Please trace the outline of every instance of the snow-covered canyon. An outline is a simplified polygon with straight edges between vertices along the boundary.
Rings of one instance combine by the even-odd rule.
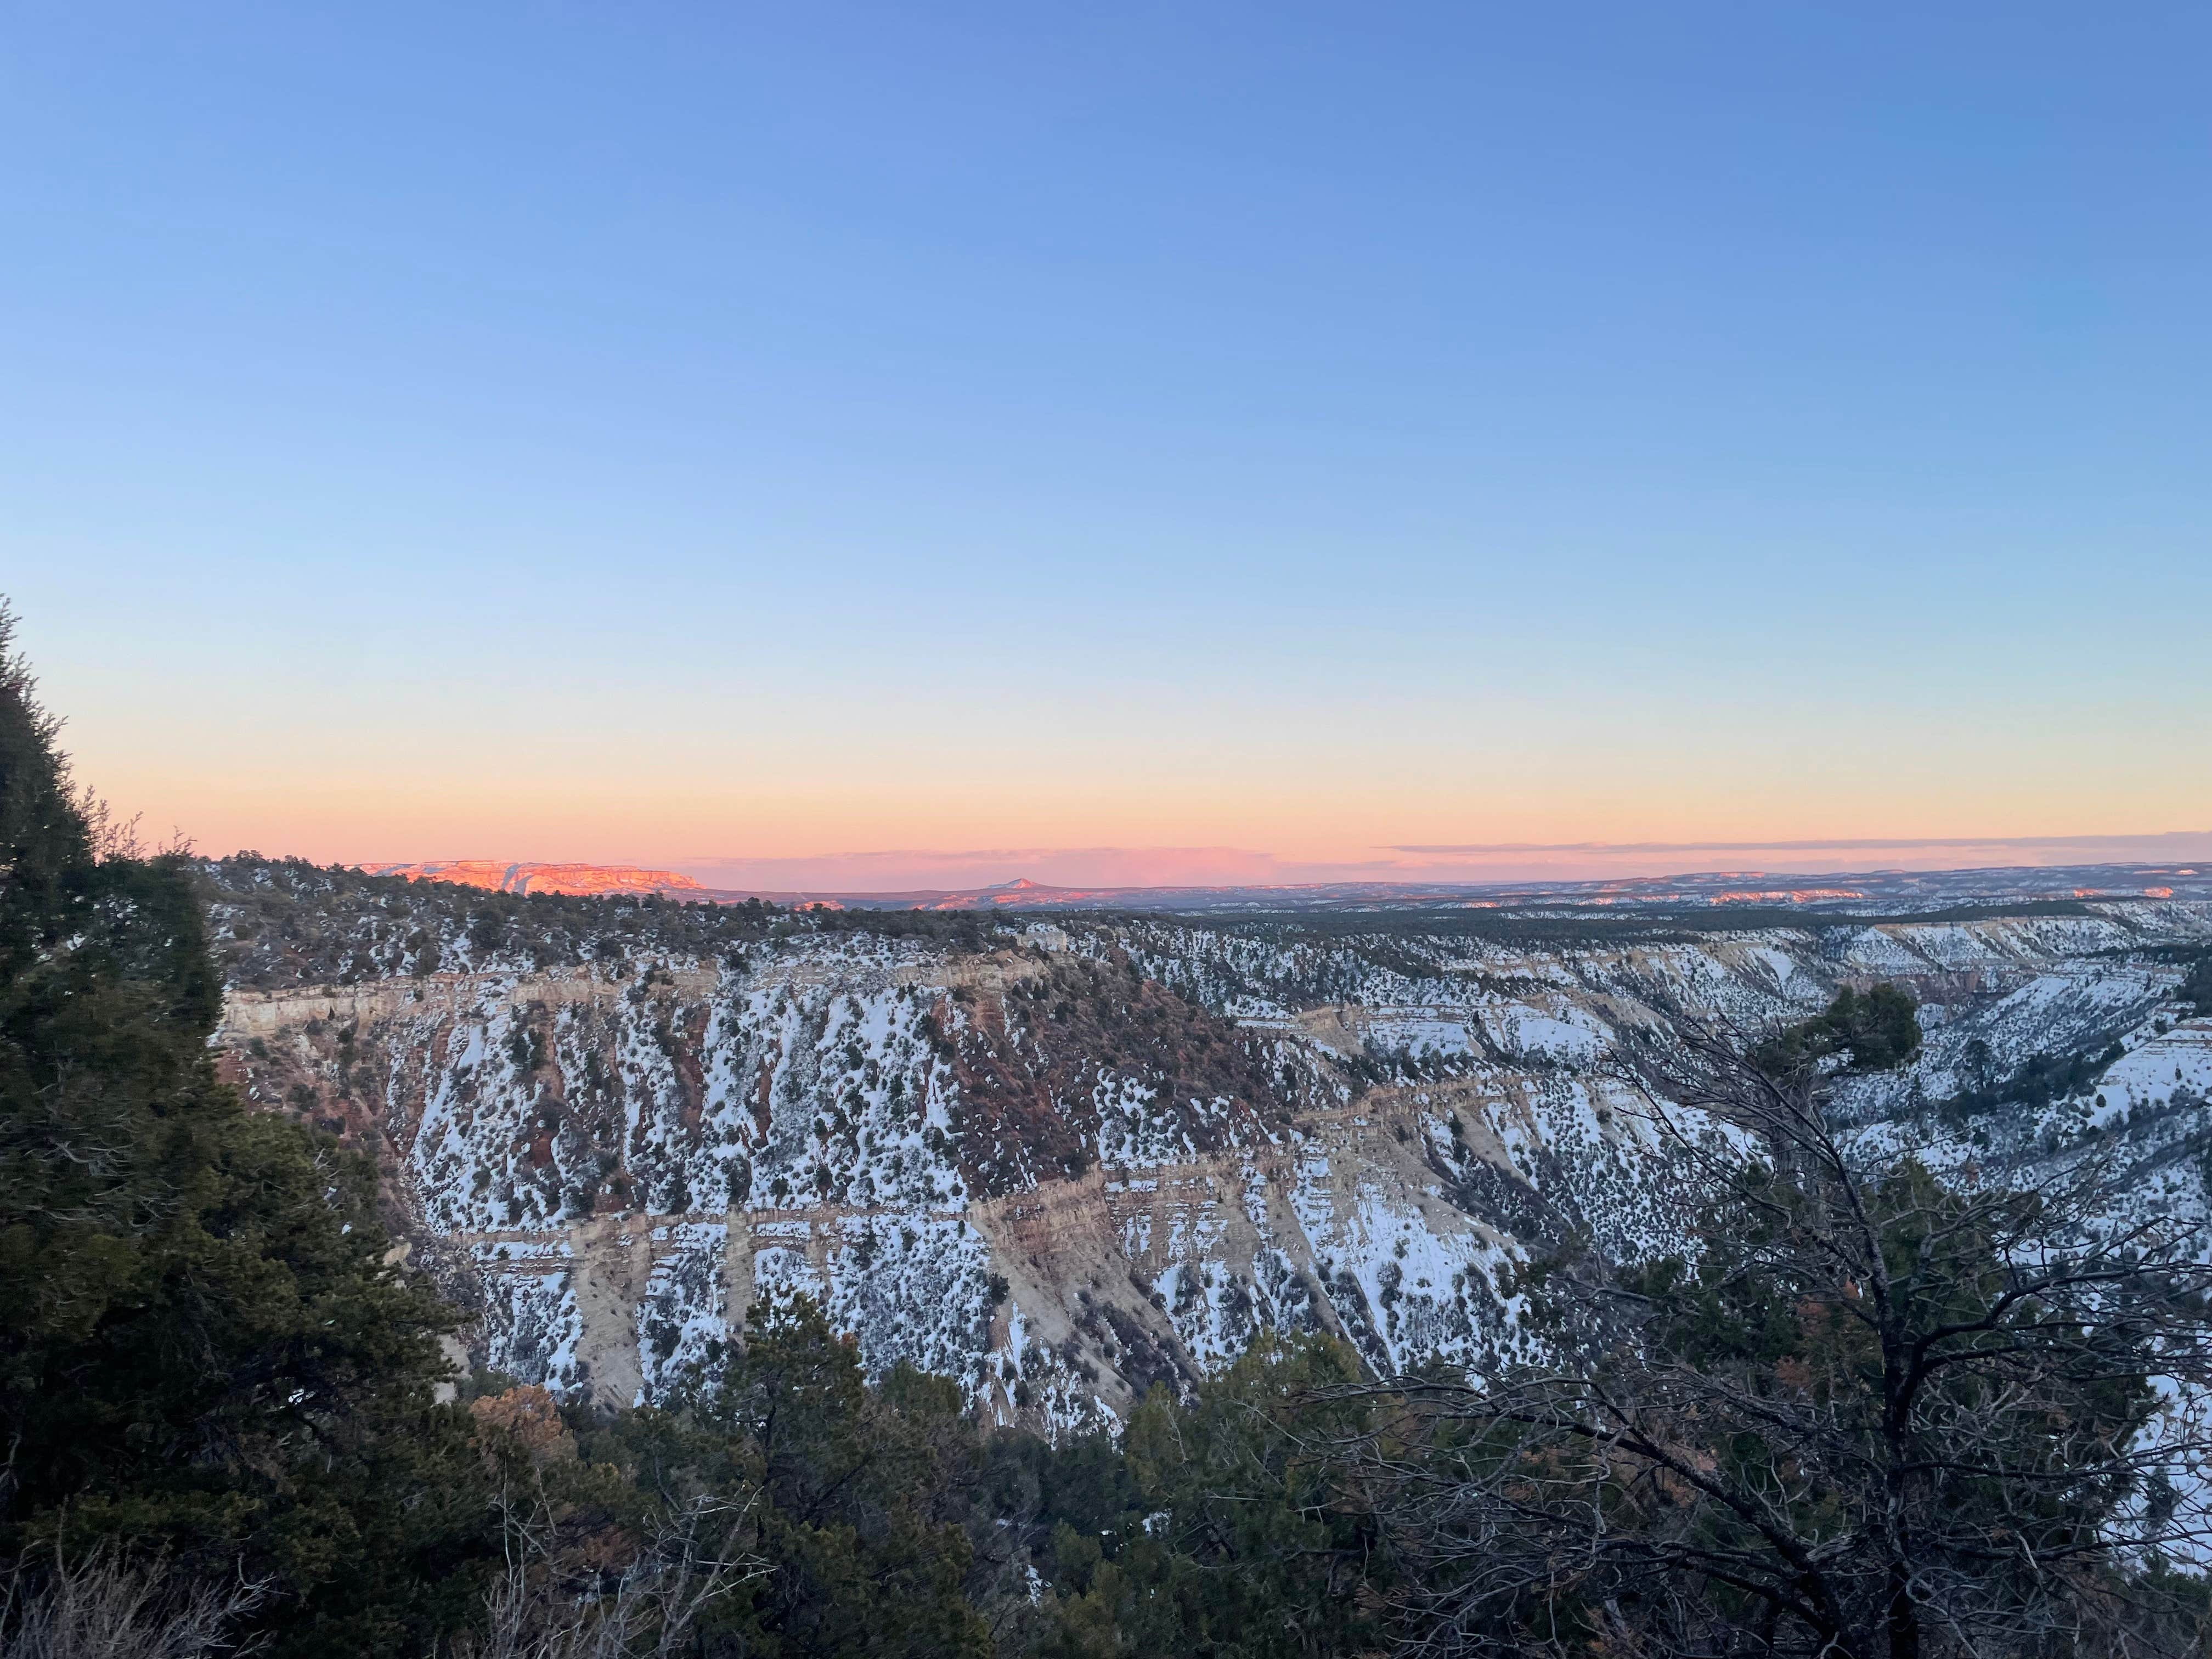
[[[938,932],[756,920],[743,939],[705,908],[574,900],[556,911],[509,899],[495,926],[453,896],[243,860],[211,867],[215,930],[234,967],[222,1063],[253,1101],[319,1121],[378,1156],[415,1258],[473,1310],[475,1359],[517,1377],[623,1402],[654,1397],[725,1352],[757,1298],[798,1289],[819,1297],[875,1370],[904,1361],[958,1378],[985,1410],[1060,1431],[1109,1421],[1157,1380],[1177,1383],[1227,1363],[1262,1328],[1333,1329],[1388,1368],[1436,1354],[1476,1364],[1526,1351],[1516,1270],[1571,1237],[1620,1257],[1664,1253],[1680,1241],[1690,1194],[1608,1058],[1621,1033],[1681,1006],[1759,1030],[1820,1009],[1840,985],[1899,979],[1922,996],[1928,1046],[1907,1073],[1854,1082],[1850,1109],[1869,1121],[1911,1118],[2067,1060],[2067,1086],[2047,1100],[1990,1103],[1982,1132],[2020,1143],[2097,1133],[2141,1139],[2145,1201],[2203,1211],[2212,1025],[2176,1002],[2183,952],[2212,943],[2212,905],[2178,901],[2083,905],[2079,913],[1869,924],[1828,916],[1790,927],[1461,928],[1447,918],[1336,924],[1065,917]]]

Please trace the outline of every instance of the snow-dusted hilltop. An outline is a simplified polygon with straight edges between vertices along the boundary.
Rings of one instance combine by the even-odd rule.
[[[629,1402],[717,1359],[754,1299],[791,1288],[817,1295],[878,1369],[904,1360],[957,1376],[994,1412],[1062,1429],[1105,1420],[1147,1387],[1221,1365],[1265,1326],[1340,1330],[1383,1366],[1437,1352],[1474,1362],[1519,1350],[1516,1266],[1575,1237],[1624,1256],[1665,1251],[1682,1235],[1685,1194],[1607,1057],[1620,1032],[1684,1005],[1756,1027],[1814,1012],[1842,984],[1903,980],[1923,997],[1929,1043],[1911,1073],[1861,1083],[1852,1105],[1867,1119],[1978,1114],[2004,1137],[2140,1133],[2154,1201],[2201,1206],[2212,1028],[2177,1000],[2189,958],[2212,943],[2212,903],[2147,899],[1953,921],[1809,917],[1801,925],[1732,930],[1720,919],[1408,915],[1231,920],[787,915],[755,906],[488,894],[250,860],[210,866],[213,916],[233,980],[222,1061],[254,1101],[318,1119],[379,1154],[416,1258],[477,1307],[477,1357],[520,1377]]]

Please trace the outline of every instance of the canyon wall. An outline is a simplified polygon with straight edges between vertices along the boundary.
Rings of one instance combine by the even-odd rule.
[[[453,903],[425,908],[403,884],[234,863],[213,867],[212,916],[234,968],[220,1060],[252,1102],[318,1121],[377,1157],[411,1256],[476,1316],[468,1336],[477,1364],[612,1402],[655,1398],[719,1362],[756,1300],[798,1290],[819,1297],[876,1371],[903,1360],[957,1378],[987,1412],[1062,1433],[1109,1423],[1157,1381],[1176,1388],[1233,1358],[1261,1328],[1337,1331],[1385,1370],[1436,1355],[1480,1366],[1534,1351],[1516,1275],[1534,1256],[1575,1239],[1624,1259],[1681,1249],[1694,1195],[1609,1057],[1622,1032],[1691,1007],[1758,1030],[1819,1009],[1840,985],[1901,979],[1923,995],[1928,1048],[1907,1074],[1854,1083],[1850,1107],[1869,1123],[1908,1118],[2048,1051],[2098,1054],[2094,1086],[2002,1115],[2001,1137],[2136,1133],[2145,1141],[2145,1201],[2203,1206],[2203,1095],[2212,1087],[2212,1023],[2181,1017],[2167,946],[2212,939],[2212,906],[2137,904],[2079,915],[1528,941],[1437,932],[1076,918],[937,934],[752,917],[740,938],[707,908],[597,910],[508,900],[495,927]]]

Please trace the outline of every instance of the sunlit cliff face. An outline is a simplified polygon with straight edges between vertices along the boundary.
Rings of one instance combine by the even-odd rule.
[[[372,863],[360,866],[370,874],[394,875],[507,892],[541,892],[580,896],[623,892],[650,893],[670,890],[698,890],[701,884],[688,876],[670,871],[572,863],[508,863],[488,860],[420,863]]]

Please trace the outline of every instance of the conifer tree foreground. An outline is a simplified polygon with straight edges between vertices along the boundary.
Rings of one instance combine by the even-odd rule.
[[[280,1652],[418,1652],[474,1586],[454,1569],[488,1534],[465,1417],[432,1402],[451,1313],[423,1285],[384,1262],[389,1243],[375,1218],[373,1170],[297,1126],[246,1109],[216,1076],[207,1051],[221,1000],[198,902],[180,857],[133,857],[72,793],[66,763],[0,610],[0,1553],[89,1550],[103,1540],[165,1559],[177,1574],[241,1573],[268,1584],[264,1607]]]

